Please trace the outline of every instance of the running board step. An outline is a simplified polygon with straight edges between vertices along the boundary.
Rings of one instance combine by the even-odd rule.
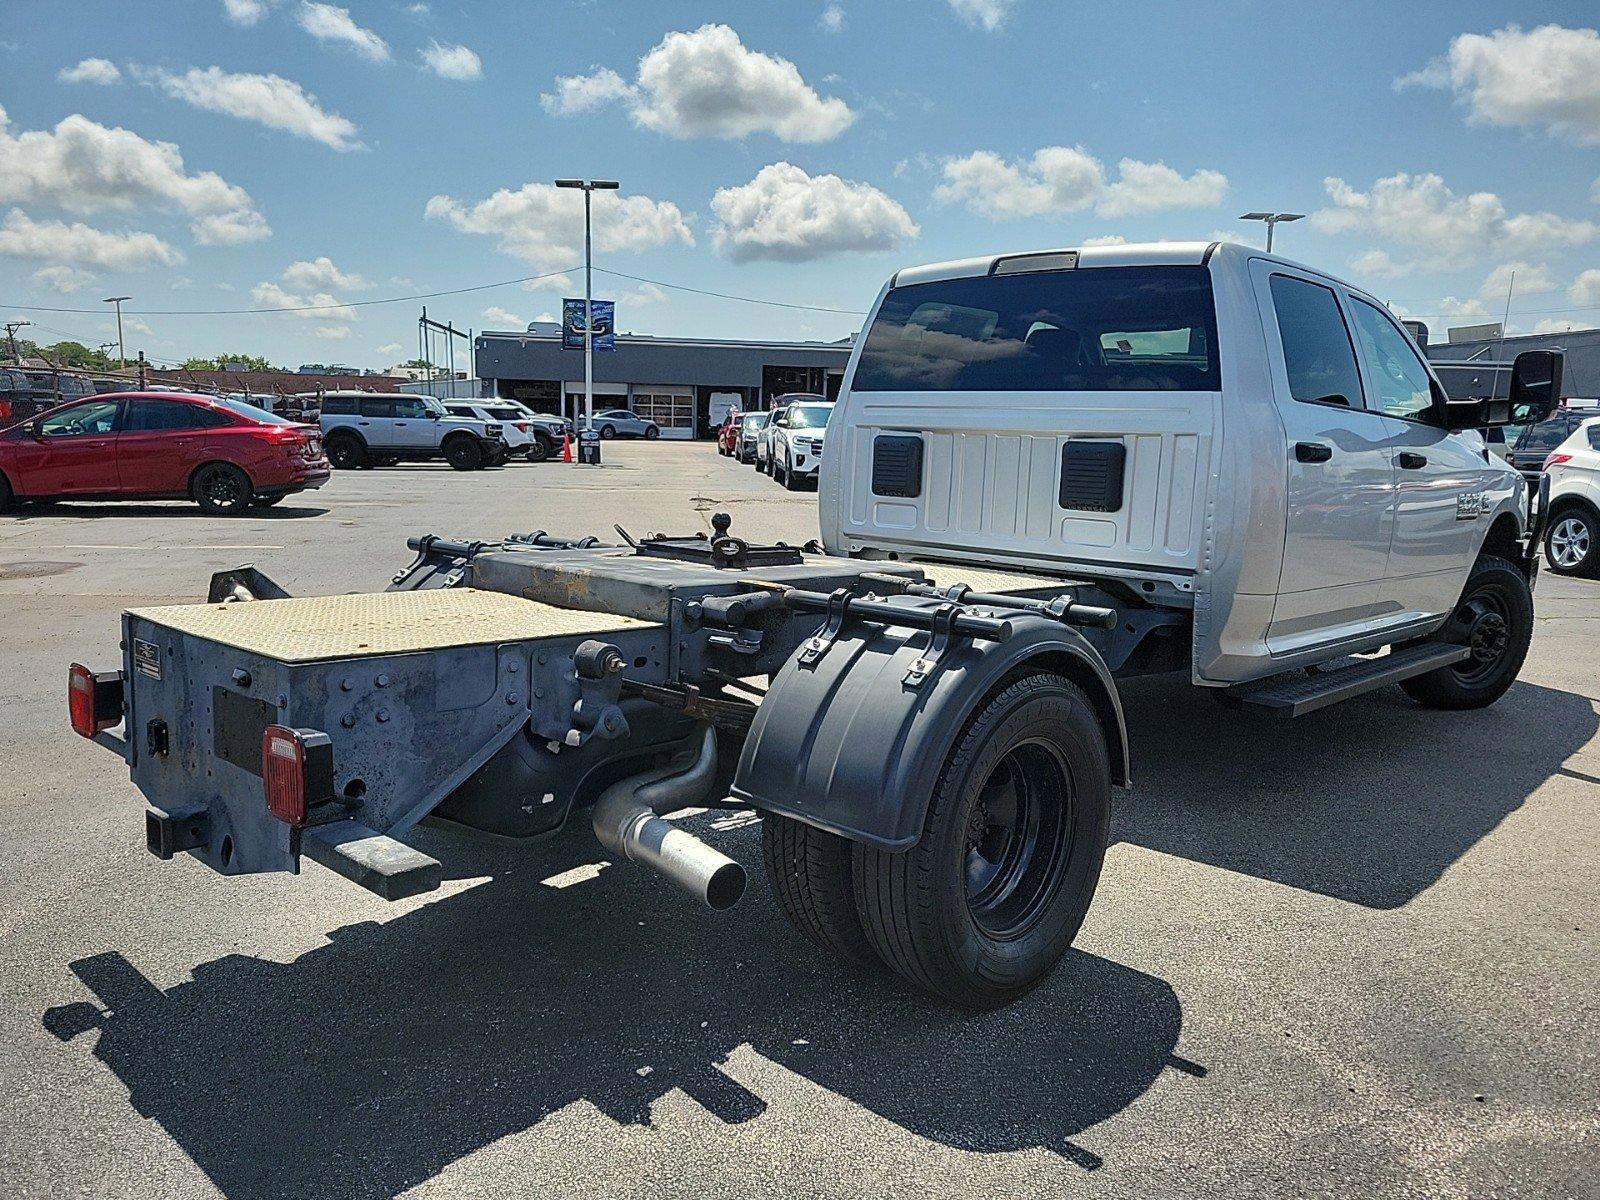
[[[1311,674],[1296,672],[1228,691],[1227,697],[1240,707],[1283,718],[1294,718],[1371,691],[1460,662],[1469,656],[1470,650],[1463,646],[1433,643],[1395,651],[1377,658],[1348,660],[1357,664]]]

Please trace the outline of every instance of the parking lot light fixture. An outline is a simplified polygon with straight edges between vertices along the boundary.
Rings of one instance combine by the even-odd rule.
[[[131,299],[131,295],[106,298],[103,302],[115,305],[117,325],[119,357],[119,368],[125,368],[126,364],[121,308],[121,303]]]
[[[604,180],[556,179],[555,186],[559,188],[581,189],[584,194],[584,249],[585,261],[584,347],[585,359],[585,406],[584,431],[593,432],[593,352],[591,199],[593,190],[616,190],[620,187],[617,181]]]
[[[1273,248],[1275,226],[1279,223],[1293,222],[1302,219],[1306,215],[1295,213],[1250,212],[1241,215],[1240,220],[1254,220],[1264,222],[1267,226],[1266,251],[1271,252]]]

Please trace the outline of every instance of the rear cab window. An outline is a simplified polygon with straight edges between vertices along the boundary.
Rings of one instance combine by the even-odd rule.
[[[942,280],[890,289],[867,335],[851,386],[856,391],[1064,391],[1221,390],[1214,305],[1208,268],[1196,265],[1087,268]]]

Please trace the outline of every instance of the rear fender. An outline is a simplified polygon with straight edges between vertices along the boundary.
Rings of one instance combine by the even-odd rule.
[[[919,687],[906,682],[909,669],[926,647],[928,634],[864,624],[846,630],[814,665],[802,665],[798,654],[790,658],[776,676],[755,718],[735,775],[732,796],[763,810],[782,814],[853,840],[895,850],[909,848],[921,835],[929,801],[945,760],[967,721],[983,700],[1019,674],[1037,670],[1063,674],[1084,690],[1105,733],[1114,781],[1126,787],[1129,781],[1128,743],[1120,702],[1109,670],[1091,644],[1075,630],[1045,617],[1006,615],[1014,630],[1007,642],[959,641]]]

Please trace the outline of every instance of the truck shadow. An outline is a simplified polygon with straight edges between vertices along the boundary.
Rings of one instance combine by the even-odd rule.
[[[1519,682],[1493,707],[1475,712],[1439,712],[1421,708],[1393,687],[1290,722],[1229,710],[1185,683],[1150,678],[1132,683],[1123,690],[1134,760],[1135,789],[1117,805],[1112,837],[1123,841],[1377,909],[1401,907],[1425,890],[1596,736],[1600,723],[1593,702],[1581,695]]]
[[[69,519],[149,518],[164,519],[209,519],[224,522],[238,521],[239,516],[218,516],[207,513],[188,501],[153,502],[76,501],[42,502],[32,501],[9,510],[5,518],[21,522]],[[242,515],[246,520],[295,520],[325,515],[331,509],[304,503],[297,505],[287,501],[272,507],[253,507]]]
[[[70,964],[101,1005],[79,1001],[48,1010],[43,1026],[64,1040],[98,1029],[94,1053],[126,1085],[137,1112],[158,1122],[222,1191],[232,1197],[333,1195],[388,1198],[431,1178],[447,1165],[580,1100],[624,1124],[651,1123],[651,1106],[676,1088],[702,1106],[706,1122],[742,1122],[782,1105],[783,1121],[808,1119],[823,1089],[925,1139],[984,1153],[1046,1146],[1088,1170],[1100,1160],[1070,1139],[1133,1103],[1169,1067],[1196,1078],[1206,1070],[1172,1055],[1181,1027],[1180,1001],[1163,980],[1076,950],[1041,988],[1012,1006],[985,1014],[956,1013],[911,993],[886,974],[856,972],[812,951],[789,929],[758,879],[736,915],[708,915],[627,864],[565,887],[538,881],[572,859],[547,850],[484,849],[430,831],[429,851],[496,872],[493,879],[388,921],[353,924],[290,963],[236,954],[197,966],[191,979],[162,992],[121,953],[104,953]],[[756,828],[749,825],[707,834],[748,864],[760,860]],[[763,1058],[793,1073],[779,1089],[742,1084]]]

